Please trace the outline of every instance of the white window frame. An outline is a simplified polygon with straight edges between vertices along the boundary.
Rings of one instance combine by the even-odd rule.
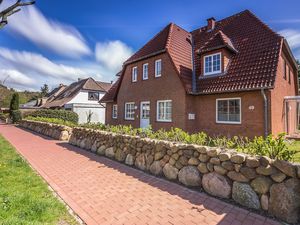
[[[220,98],[216,99],[216,123],[223,124],[241,124],[242,122],[242,101],[240,97],[234,97],[232,98]],[[240,115],[239,117],[239,121],[219,121],[218,118],[218,102],[221,101],[225,101],[227,100],[239,100],[240,104],[239,115]]]
[[[161,77],[162,73],[162,60],[160,59],[156,60],[155,61],[155,77]],[[158,62],[160,62],[160,72],[158,75],[158,71],[157,64]]]
[[[149,65],[150,64],[146,63],[144,64],[143,65],[143,80],[147,80],[149,76]],[[147,65],[147,70],[146,70],[145,69]],[[145,74],[145,70],[146,72]]]
[[[114,104],[112,108],[112,117],[113,119],[117,119],[118,111],[118,105],[116,104]]]
[[[138,74],[137,66],[136,66],[132,68],[132,82],[137,82],[137,78]]]
[[[156,120],[159,122],[172,122],[173,111],[173,107],[172,100],[159,100],[157,101],[156,110]],[[172,106],[171,107],[171,119],[167,120],[169,119],[159,119],[159,103],[168,103],[166,102],[171,102]],[[165,114],[167,113],[165,112],[164,112]],[[166,110],[165,108],[164,110]]]
[[[209,75],[220,74],[222,71],[222,56],[221,52],[217,53],[204,56],[203,63],[203,74],[205,75]],[[212,62],[213,60],[213,56],[215,56],[216,55],[220,55],[220,70],[216,71],[209,72],[205,72],[206,70],[206,59],[210,57],[212,58]],[[212,66],[213,68],[213,65]]]
[[[135,102],[126,102],[124,106],[124,116],[125,120],[134,120],[135,118]],[[125,112],[127,112],[126,108],[127,110],[127,105],[133,105],[133,118],[129,117],[127,117],[127,113]]]

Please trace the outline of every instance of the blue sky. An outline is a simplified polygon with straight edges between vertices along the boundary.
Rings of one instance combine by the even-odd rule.
[[[165,26],[170,22],[174,22],[188,31],[206,25],[206,19],[213,16],[218,20],[247,9],[253,12],[273,29],[286,37],[290,44],[296,58],[300,58],[300,0],[294,0],[285,1],[279,0],[216,0],[212,1],[192,0],[184,0],[180,1],[172,0],[153,0],[149,1],[137,0],[117,1],[87,0],[83,1],[57,0],[37,0],[36,6],[23,8],[21,12],[9,18],[9,25],[0,31],[0,81],[8,77],[6,85],[21,90],[38,90],[45,82],[52,88],[61,83],[68,84],[80,78],[91,76],[98,80],[110,81],[115,79],[115,75],[120,69],[122,64],[133,52],[137,50]],[[4,4],[0,8],[14,2],[14,0],[4,0]]]

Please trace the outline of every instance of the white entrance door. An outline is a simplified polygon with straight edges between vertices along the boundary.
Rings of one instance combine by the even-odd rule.
[[[143,128],[147,128],[150,124],[150,102],[141,102],[140,111],[140,127]]]

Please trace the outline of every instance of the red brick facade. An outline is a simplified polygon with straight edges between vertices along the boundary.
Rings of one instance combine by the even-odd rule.
[[[203,131],[212,136],[246,136],[251,138],[255,136],[263,136],[266,132],[276,134],[286,131],[284,97],[298,95],[297,67],[287,44],[284,39],[272,31],[249,11],[245,11],[217,22],[213,31],[207,31],[207,27],[203,27],[190,33],[174,24],[170,24],[125,62],[124,67],[119,79],[103,100],[107,105],[106,112],[106,123],[114,125],[120,124],[131,125],[136,128],[140,127],[140,104],[144,101],[150,101],[150,124],[154,130],[162,128],[167,129],[178,127],[191,133]],[[241,121],[234,123],[217,122],[217,99],[225,99],[227,98],[240,99],[240,109]],[[221,53],[221,73],[210,76],[204,76],[204,57],[216,53]],[[157,104],[158,100],[172,100],[172,122],[157,122]],[[134,120],[125,120],[125,102],[134,102],[135,106]],[[155,62],[158,58],[162,60],[162,77],[155,77]],[[150,77],[146,80],[142,80],[143,68],[144,63],[148,63],[148,73]],[[137,82],[132,82],[132,67],[138,68]],[[118,115],[116,119],[112,118],[112,108],[115,103],[118,107]],[[267,98],[267,102],[264,101],[263,92]],[[283,69],[284,61],[287,69]],[[195,74],[196,80],[191,79]]]

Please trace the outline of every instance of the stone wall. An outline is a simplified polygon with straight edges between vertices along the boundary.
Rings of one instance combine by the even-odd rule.
[[[67,140],[72,144],[79,147],[110,158],[150,173],[156,176],[162,176],[170,180],[181,183],[186,186],[201,189],[213,196],[226,199],[232,199],[237,203],[251,209],[258,210],[262,210],[280,219],[290,223],[300,223],[300,165],[278,160],[272,160],[267,157],[255,157],[240,153],[233,150],[224,150],[217,148],[204,146],[190,145],[150,139],[112,133],[104,131],[81,128],[76,128],[72,129],[68,127],[41,122],[29,121],[24,120],[20,124],[21,126],[56,139]]]
[[[27,120],[23,120],[18,124],[22,127],[36,132],[53,138],[58,140],[67,141],[68,141],[72,133],[72,128],[66,126],[53,124],[44,122],[31,121]]]
[[[235,150],[223,150],[217,148],[202,146],[182,144],[118,134],[81,128],[74,128],[69,142],[82,148],[107,157],[148,172],[157,176],[163,176],[170,180],[182,183],[185,186],[202,189],[211,195],[221,198],[232,199],[237,203],[246,207],[257,210],[263,210],[276,217],[290,223],[300,222],[300,165],[292,164],[286,161],[272,160],[266,157],[254,157],[233,151]]]

